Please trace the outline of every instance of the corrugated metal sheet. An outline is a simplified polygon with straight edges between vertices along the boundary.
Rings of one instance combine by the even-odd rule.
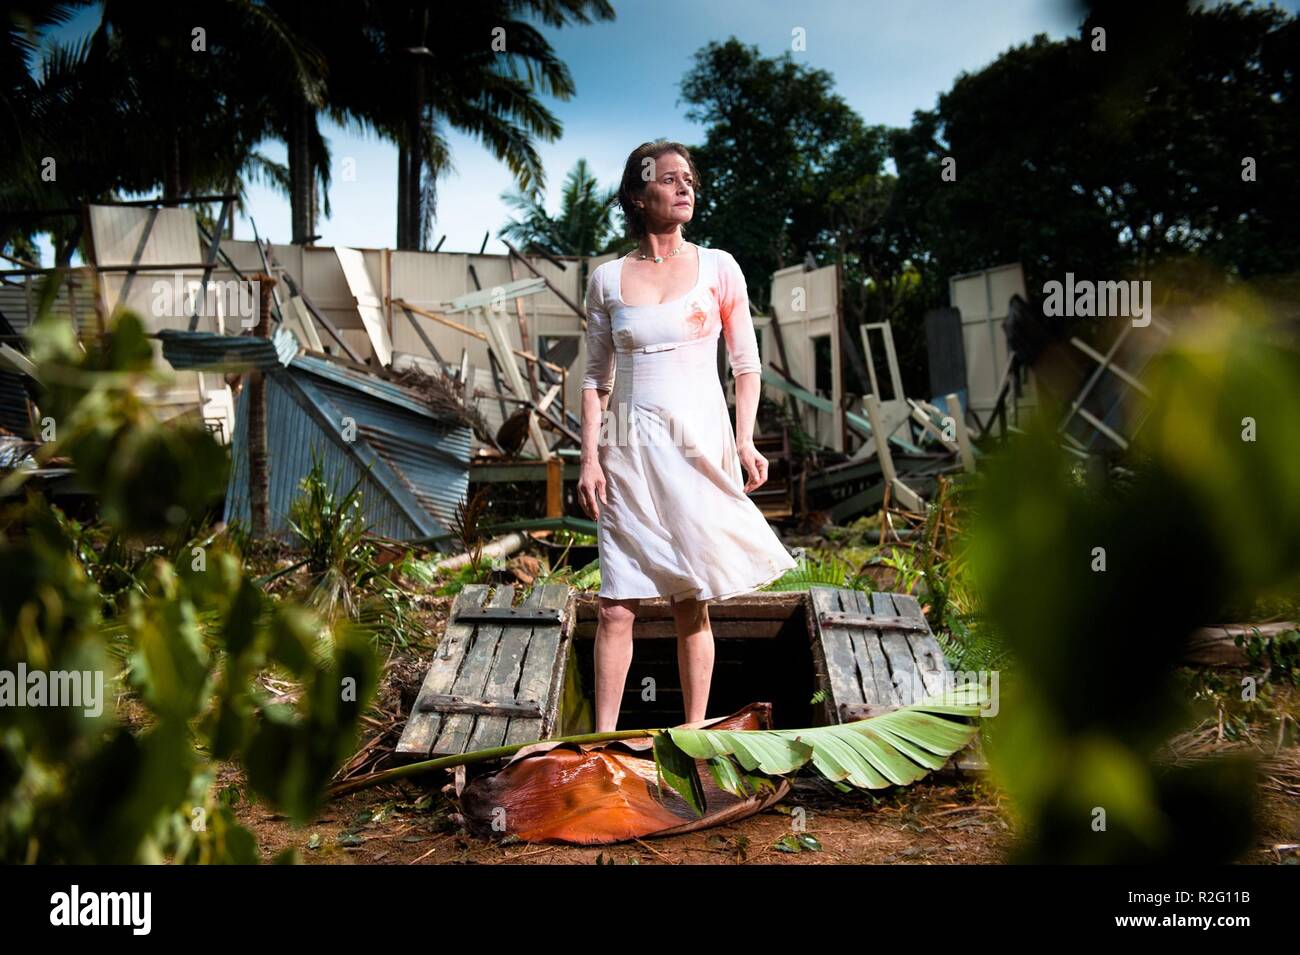
[[[38,279],[28,278],[20,282],[0,281],[0,311],[18,333],[22,334],[31,323],[38,298]],[[52,313],[70,322],[75,309],[79,334],[83,337],[94,334],[97,329],[91,291],[80,284],[76,284],[76,299],[75,308],[69,297],[68,282],[61,283],[51,308]]]
[[[457,505],[463,501],[468,484],[468,467],[471,434],[469,428],[457,427],[449,429],[437,437],[435,445],[427,444],[429,435],[415,441],[375,428],[364,427],[359,430],[383,458],[402,477],[425,511],[432,515],[442,528],[449,529],[453,524]]]
[[[10,370],[6,365],[0,368],[0,426],[11,434],[27,438],[32,438],[30,421],[27,410],[28,391],[24,382],[26,376]],[[17,334],[13,326],[0,313],[0,337],[0,341],[19,352],[26,353],[25,343],[19,341],[15,341],[10,337]]]
[[[392,383],[322,359],[299,355],[284,369],[267,375],[270,532],[281,537],[289,536],[288,512],[301,480],[311,469],[313,449],[323,462],[325,473],[341,495],[365,474],[362,490],[363,509],[374,533],[402,540],[449,532],[457,504],[464,500],[468,488],[470,429],[460,423],[438,419],[418,397]],[[247,388],[240,393],[225,520],[250,520],[246,425]],[[356,425],[352,441],[344,440],[349,424]]]
[[[32,431],[27,409],[28,395],[20,375],[10,371],[0,371],[0,429],[9,434],[28,439],[32,438]]]
[[[281,326],[275,330],[271,338],[219,335],[208,332],[193,332],[170,329],[160,330],[156,335],[162,343],[164,356],[175,369],[207,368],[213,366],[255,367],[266,371],[287,365],[299,351],[299,342],[290,330]]]
[[[20,374],[0,370],[0,427],[11,434],[30,439],[32,436],[30,422],[27,411],[27,393]]]

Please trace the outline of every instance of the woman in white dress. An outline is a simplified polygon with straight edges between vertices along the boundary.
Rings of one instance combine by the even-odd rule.
[[[667,595],[672,600],[686,722],[704,720],[715,655],[706,602],[750,592],[797,565],[747,494],[767,481],[768,462],[754,447],[753,432],[761,385],[761,367],[743,273],[730,253],[685,242],[681,229],[693,216],[697,175],[687,148],[661,139],[636,148],[626,162],[618,199],[639,249],[594,269],[587,287],[587,361],[582,400],[582,450],[579,498],[588,515],[597,521],[602,584],[595,650],[596,732],[615,730],[632,653],[632,628],[639,599]],[[736,418],[734,434],[715,364],[719,334],[725,339],[735,383]]]

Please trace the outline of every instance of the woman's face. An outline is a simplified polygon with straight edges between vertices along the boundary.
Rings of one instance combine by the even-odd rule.
[[[641,201],[647,225],[654,232],[666,231],[689,222],[693,215],[695,196],[695,183],[688,162],[677,152],[668,152],[654,158],[647,166],[647,179]]]

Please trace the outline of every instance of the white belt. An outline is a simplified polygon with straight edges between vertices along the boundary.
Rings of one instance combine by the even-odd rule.
[[[616,346],[615,351],[622,354],[650,353],[673,350],[681,347],[705,343],[716,343],[717,336],[704,336],[677,342],[667,342],[650,344],[633,348],[621,348]]]

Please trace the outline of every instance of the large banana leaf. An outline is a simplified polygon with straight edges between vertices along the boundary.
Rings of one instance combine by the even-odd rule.
[[[947,759],[967,745],[978,734],[978,726],[945,717],[976,717],[989,700],[982,685],[969,683],[893,711],[850,723],[802,729],[748,731],[670,728],[654,736],[654,750],[661,781],[672,787],[702,816],[706,810],[696,760],[706,760],[718,786],[738,797],[772,784],[768,776],[786,776],[809,763],[830,781],[871,789],[910,784],[944,765]]]

